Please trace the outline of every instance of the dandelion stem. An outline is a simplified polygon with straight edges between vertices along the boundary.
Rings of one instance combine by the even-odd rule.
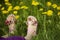
[[[44,27],[44,35],[46,38],[48,40],[47,34],[46,31],[47,33],[46,26],[46,15],[44,15],[44,25],[43,23]]]

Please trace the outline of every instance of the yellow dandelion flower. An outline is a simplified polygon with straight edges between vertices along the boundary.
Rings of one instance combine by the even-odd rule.
[[[16,15],[15,18],[18,19],[19,17],[19,15]]]
[[[10,11],[11,11],[13,6],[9,6],[7,10]]]
[[[46,12],[41,13],[45,15],[48,13]]]
[[[20,8],[20,6],[16,6],[12,9],[15,10],[19,10]]]
[[[3,1],[8,2],[10,0],[5,0]]]
[[[12,3],[6,2],[5,5],[10,6],[11,4]]]
[[[50,2],[48,2],[46,3],[48,7],[52,5],[52,3]]]
[[[43,11],[43,8],[40,8],[39,11]]]
[[[57,15],[58,15],[59,17],[60,13],[59,11]]]
[[[28,9],[28,7],[26,6],[21,6],[21,9]]]
[[[52,16],[53,15],[53,11],[52,10],[48,10],[47,13],[48,16]]]
[[[55,8],[57,7],[57,4],[53,4],[52,7]]]
[[[36,6],[39,5],[39,2],[33,1],[32,0],[32,5]]]
[[[8,14],[8,11],[7,10],[3,10],[2,13],[3,14]]]
[[[19,12],[17,11],[13,11],[13,14],[17,14]]]
[[[1,10],[4,10],[6,8],[2,7]]]
[[[58,5],[57,10],[60,10],[60,6],[59,7]]]

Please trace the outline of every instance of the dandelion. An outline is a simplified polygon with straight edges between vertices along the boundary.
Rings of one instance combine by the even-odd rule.
[[[15,18],[18,19],[19,17],[19,15],[16,15]]]
[[[45,15],[48,13],[46,12],[41,13]]]
[[[10,0],[5,0],[3,1],[8,2]]]
[[[6,8],[2,7],[1,10],[4,10]]]
[[[13,14],[17,14],[18,12],[17,11],[13,11]]]
[[[53,4],[52,7],[55,8],[57,7],[57,4]]]
[[[32,5],[36,6],[39,5],[39,2],[33,1],[32,0]]]
[[[60,6],[59,7],[58,5],[57,10],[60,10]]]
[[[52,10],[48,10],[47,13],[48,16],[52,16],[53,15],[53,11]]]
[[[46,12],[41,13],[44,14],[48,16],[52,16],[53,15],[53,11],[51,10],[49,10]]]
[[[43,8],[40,8],[39,11],[43,11]]]
[[[28,9],[28,7],[26,6],[21,6],[21,9]]]
[[[8,9],[8,11],[11,11],[12,10],[12,6],[9,6]]]
[[[59,17],[60,13],[59,11],[57,15],[58,15]]]
[[[47,2],[47,5],[48,7],[52,5],[52,3],[51,2]]]
[[[15,10],[19,10],[20,8],[20,6],[16,6],[12,9]]]
[[[8,11],[7,10],[3,10],[2,13],[4,14],[8,14]]]
[[[5,5],[10,6],[11,4],[12,3],[6,2]]]

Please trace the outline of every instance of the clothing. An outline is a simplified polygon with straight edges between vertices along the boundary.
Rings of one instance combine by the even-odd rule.
[[[0,37],[0,40],[25,40],[25,38],[20,36],[11,36],[6,38]]]
[[[5,38],[1,37],[0,36],[0,40],[5,40]]]
[[[20,36],[11,36],[7,38],[5,39],[7,40],[25,40],[25,38]]]

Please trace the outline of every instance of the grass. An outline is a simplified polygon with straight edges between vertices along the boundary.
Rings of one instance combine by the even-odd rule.
[[[30,0],[9,0],[9,1],[13,6],[13,7],[17,5],[21,6],[24,5],[28,6],[29,8],[25,10],[23,9],[18,10],[18,13],[15,15],[19,15],[19,18],[17,20],[17,25],[16,23],[17,29],[17,33],[15,35],[25,36],[26,35],[27,27],[26,23],[25,23],[28,16],[31,15],[36,17],[38,21],[37,35],[37,36],[32,38],[32,40],[60,40],[60,16],[57,15],[57,14],[60,10],[55,9],[57,8],[48,7],[46,6],[46,2],[48,2],[48,0],[35,0],[38,1],[40,3],[42,3],[36,6],[33,6],[31,3],[33,2]],[[0,9],[0,36],[4,35],[8,33],[8,28],[5,24],[4,21],[5,21],[7,16],[12,13],[13,10],[11,11],[7,14],[2,14],[2,10]],[[48,10],[53,10],[53,15],[51,16],[41,14],[45,11],[47,11]],[[49,1],[53,4],[54,3],[58,5],[59,7],[60,5],[60,1],[59,3],[60,0],[51,0]],[[7,6],[3,3],[5,3],[4,0],[2,0],[1,2],[0,0],[0,4],[2,4],[2,7],[0,7],[0,8],[4,7],[5,7],[6,10],[7,8]],[[43,11],[39,11],[39,8],[43,8]],[[19,4],[20,1],[21,3],[21,1],[25,4]]]

